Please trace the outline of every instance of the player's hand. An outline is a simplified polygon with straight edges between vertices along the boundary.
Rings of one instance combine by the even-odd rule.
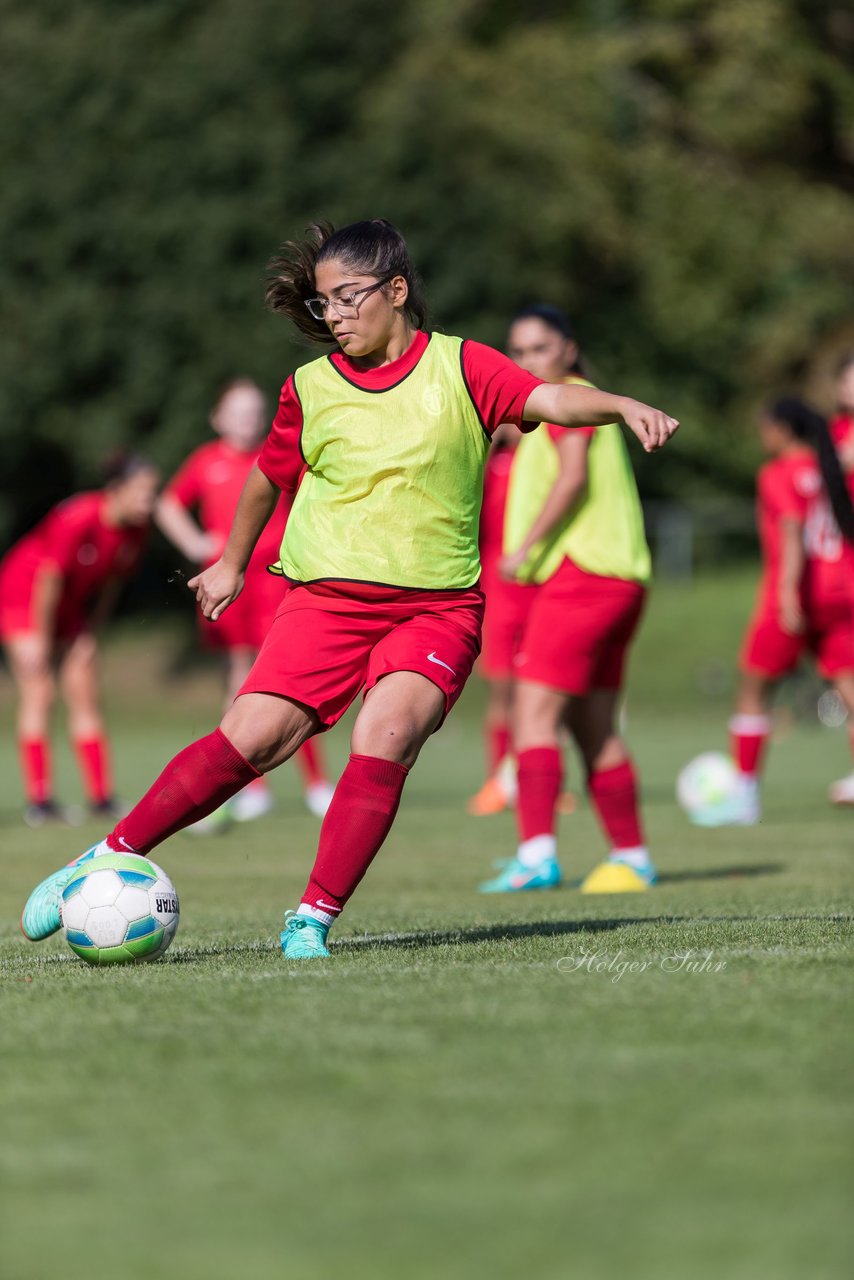
[[[188,587],[194,594],[203,615],[207,620],[216,621],[227,607],[239,596],[244,584],[244,574],[221,559],[188,581]]]
[[[634,400],[623,398],[621,402],[621,412],[624,422],[637,437],[647,452],[652,452],[664,446],[679,428],[679,422],[662,411]]]
[[[778,620],[781,627],[787,634],[795,636],[802,635],[806,629],[806,620],[799,597],[797,592],[783,592],[780,597],[778,607]]]
[[[501,578],[506,581],[516,581],[519,571],[527,558],[528,552],[524,550],[519,550],[514,553],[502,556],[499,561],[498,567]]]

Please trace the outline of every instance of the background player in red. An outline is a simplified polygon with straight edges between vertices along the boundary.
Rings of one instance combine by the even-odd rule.
[[[521,437],[520,429],[509,423],[503,423],[494,432],[484,474],[484,489],[480,523],[481,586],[485,596],[482,649],[477,669],[489,684],[484,724],[487,773],[483,785],[466,807],[472,815],[485,816],[500,812],[515,803],[516,793],[515,764],[512,757],[511,718],[513,683],[513,662],[537,586],[504,580],[498,568],[502,553],[506,500],[514,451]]]
[[[249,379],[239,378],[228,383],[221,391],[211,411],[210,422],[219,439],[195,449],[165,488],[156,510],[157,525],[189,560],[205,568],[216,561],[224,548],[242,489],[258,458],[268,422],[266,400],[260,388]],[[245,681],[287,588],[282,577],[268,572],[268,566],[276,564],[291,501],[283,494],[257,545],[248,566],[243,591],[234,605],[213,624],[200,616],[200,634],[205,645],[225,653],[226,661],[226,708]],[[295,756],[301,771],[306,805],[317,816],[324,816],[334,789],[327,779],[320,744],[308,740]],[[267,814],[274,803],[263,775],[248,785],[222,809],[222,818],[246,821]],[[217,828],[212,814],[197,830]]]
[[[616,725],[628,648],[643,610],[650,564],[637,488],[620,429],[614,423],[567,432],[548,424],[522,441],[514,459],[509,491],[502,573],[539,583],[515,661],[514,740],[518,763],[518,819],[520,839],[516,855],[482,890],[491,893],[548,888],[560,884],[561,872],[557,857],[556,817],[562,780],[560,733],[570,731],[586,767],[588,793],[611,846],[610,859],[589,875],[582,888],[593,893],[643,890],[656,879],[642,831],[634,766]],[[578,366],[578,350],[566,317],[554,307],[539,305],[522,310],[511,325],[507,350],[520,366],[549,381],[586,385]]]
[[[758,472],[757,514],[763,565],[755,611],[744,640],[741,657],[741,674],[734,715],[730,723],[731,751],[739,773],[739,785],[733,796],[692,816],[699,826],[750,825],[760,820],[759,778],[770,730],[769,714],[775,685],[795,668],[806,651],[814,654],[820,673],[833,683],[848,709],[854,728],[854,509],[841,465],[824,418],[802,402],[789,396],[773,403],[761,418],[759,429],[762,448],[771,458]],[[830,798],[839,803],[854,803],[854,773],[832,786]]]
[[[483,602],[477,541],[483,470],[490,434],[503,421],[626,421],[649,451],[664,445],[679,424],[656,409],[593,389],[545,384],[487,346],[423,329],[427,318],[417,273],[400,232],[382,219],[342,227],[315,226],[308,240],[288,243],[274,265],[267,303],[332,352],[300,368],[284,385],[274,426],[242,494],[222,559],[190,582],[206,617],[217,618],[239,596],[250,555],[282,491],[298,491],[280,552],[283,570],[296,587],[286,595],[249,678],[217,730],[178,753],[133,810],[79,862],[106,849],[143,853],[220,805],[253,778],[287,760],[302,742],[339,720],[361,691],[366,692],[352,731],[352,752],[322,825],[315,863],[298,909],[287,913],[281,941],[286,960],[327,956],[326,935],[363,877],[391,829],[408,772],[458,698],[479,650]],[[22,930],[35,941],[60,928],[59,898],[74,866],[59,869],[34,889],[23,911]]]
[[[116,813],[106,733],[98,698],[95,633],[111,611],[121,584],[136,570],[149,530],[160,476],[153,464],[137,455],[118,458],[108,469],[104,490],[77,494],[55,507],[7,553],[0,564],[0,632],[18,694],[17,735],[26,797],[25,820],[31,825],[68,817],[54,798],[49,736],[51,712],[58,686],[68,710],[68,729],[91,810],[99,815]]]

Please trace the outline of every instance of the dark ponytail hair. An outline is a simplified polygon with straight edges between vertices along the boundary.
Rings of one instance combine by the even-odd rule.
[[[382,218],[353,223],[336,230],[330,222],[320,221],[309,226],[304,240],[286,242],[269,264],[265,300],[269,310],[287,315],[302,333],[317,343],[335,346],[336,340],[324,322],[311,316],[304,302],[316,295],[315,270],[321,261],[337,259],[359,273],[382,279],[402,276],[410,287],[405,312],[415,327],[424,328],[427,324],[427,310],[422,284],[403,236],[391,223]]]
[[[843,470],[825,418],[815,410],[797,398],[788,396],[774,401],[767,409],[768,417],[787,426],[795,437],[816,451],[825,490],[836,521],[843,536],[847,542],[854,544],[854,506]]]
[[[531,318],[537,319],[567,340],[577,342],[575,331],[570,321],[564,312],[555,306],[545,303],[535,303],[524,307],[515,313],[511,320],[511,325],[519,321]],[[569,372],[582,376],[586,376],[581,359],[578,353]]]
[[[119,486],[141,473],[146,472],[156,473],[158,469],[157,465],[149,458],[144,455],[130,451],[118,450],[107,456],[101,464],[101,472],[104,486],[109,488]]]

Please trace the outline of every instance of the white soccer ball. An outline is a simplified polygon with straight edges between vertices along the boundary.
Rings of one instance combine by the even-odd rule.
[[[731,759],[721,752],[705,752],[692,760],[681,770],[677,778],[676,791],[677,800],[684,812],[690,817],[703,810],[720,806],[735,794],[738,784],[738,773]]]
[[[179,903],[174,886],[164,870],[145,857],[120,854],[103,854],[81,863],[62,893],[60,911],[65,938],[72,950],[91,965],[105,965],[155,959],[164,953],[173,940],[179,921]]]

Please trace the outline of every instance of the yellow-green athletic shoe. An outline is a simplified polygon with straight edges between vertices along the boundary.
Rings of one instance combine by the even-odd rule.
[[[32,941],[41,941],[58,931],[61,927],[60,904],[63,891],[71,879],[75,868],[105,849],[99,843],[43,880],[31,893],[25,905],[21,916],[20,927],[25,936]]]
[[[311,917],[287,910],[284,920],[284,928],[280,935],[280,939],[284,958],[290,960],[298,960],[328,957],[330,953],[326,946],[327,935],[330,927]]]

